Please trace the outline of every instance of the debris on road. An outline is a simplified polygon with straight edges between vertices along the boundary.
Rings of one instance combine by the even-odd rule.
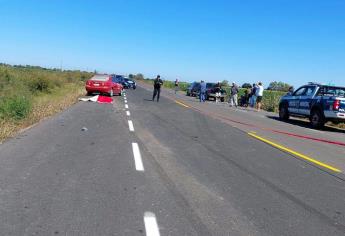
[[[110,97],[103,96],[99,96],[97,102],[100,103],[112,103],[113,101],[114,100]]]
[[[110,97],[98,95],[95,95],[97,96],[83,98],[79,98],[79,101],[87,101],[91,102],[106,103],[112,103],[113,101],[114,100]]]
[[[80,98],[77,100],[81,101],[84,101],[97,102],[99,95],[96,95],[96,96],[85,98]]]

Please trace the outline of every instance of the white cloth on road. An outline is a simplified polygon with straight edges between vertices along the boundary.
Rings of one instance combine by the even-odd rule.
[[[86,98],[80,98],[77,100],[81,101],[84,101],[97,102],[98,100],[99,95],[97,95],[92,97]]]

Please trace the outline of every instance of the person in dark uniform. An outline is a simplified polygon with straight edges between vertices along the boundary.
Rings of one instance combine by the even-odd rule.
[[[157,102],[159,102],[160,94],[161,85],[163,85],[163,81],[160,79],[160,75],[157,75],[156,79],[154,81],[154,88],[152,101],[154,101],[154,100],[157,95]]]
[[[179,81],[177,78],[175,81],[175,93],[176,95],[179,89]]]

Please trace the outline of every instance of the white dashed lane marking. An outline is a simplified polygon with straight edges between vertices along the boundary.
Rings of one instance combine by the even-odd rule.
[[[129,130],[132,132],[134,132],[134,126],[132,121],[130,120],[128,120]]]
[[[146,236],[160,236],[160,234],[155,214],[151,212],[145,212],[144,215],[144,222],[146,234]],[[135,165],[136,170],[142,172],[144,171],[144,167],[139,147],[140,146],[136,143],[132,143],[132,147]],[[134,133],[134,126],[132,120],[128,120],[129,130]],[[125,108],[127,109],[129,108],[127,103],[126,94],[124,94],[124,98]],[[130,111],[126,110],[126,114],[129,118],[130,115]]]
[[[146,233],[146,236],[160,236],[159,230],[155,214],[151,212],[145,212],[144,217],[144,221]]]
[[[134,156],[135,167],[137,171],[144,171],[144,168],[142,160],[140,151],[139,147],[137,143],[132,143],[133,154]]]

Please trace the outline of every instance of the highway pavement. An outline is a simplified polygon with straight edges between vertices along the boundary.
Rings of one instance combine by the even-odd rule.
[[[175,95],[173,91],[164,89],[163,94],[171,99],[181,102],[192,109],[212,117],[239,129],[247,133],[255,133],[261,137],[282,145],[287,148],[291,149],[312,158],[323,162],[344,172],[345,168],[345,130],[330,127],[326,127],[321,130],[312,129],[309,125],[309,121],[301,119],[292,118],[287,122],[280,121],[276,113],[262,111],[257,113],[255,109],[249,108],[241,108],[243,107],[233,108],[229,107],[228,103],[220,103],[216,104],[212,101],[204,103],[200,103],[196,98],[188,97],[183,93]],[[147,88],[148,86],[144,84],[143,86]],[[151,90],[150,85],[148,90]]]
[[[336,150],[327,157],[311,156],[298,143],[293,146],[292,136],[271,132],[295,125],[286,123],[280,124],[274,119],[267,118],[265,113],[244,112],[214,104],[200,104],[181,95],[176,96],[164,90],[159,103],[151,101],[152,89],[145,86],[126,91],[126,96],[114,98],[114,104],[100,104],[89,102],[80,102],[58,115],[44,121],[0,145],[0,235],[178,235],[345,235],[345,190],[342,146],[308,139],[299,139],[305,146],[312,145],[320,149]],[[296,125],[288,131],[308,135],[316,132]],[[318,135],[323,139],[333,139],[344,134],[327,132]],[[340,171],[335,171],[319,163],[330,164]],[[288,146],[289,150],[283,150],[275,145]],[[258,138],[273,141],[268,143]],[[312,159],[305,159],[300,153]],[[311,161],[318,160],[319,164]]]

